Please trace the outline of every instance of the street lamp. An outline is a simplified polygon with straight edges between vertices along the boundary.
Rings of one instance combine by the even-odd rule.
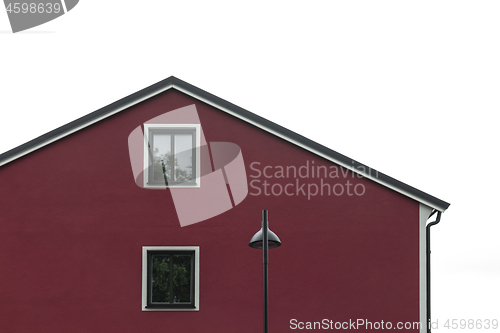
[[[268,249],[273,248],[279,247],[281,244],[281,242],[277,235],[269,229],[268,224],[268,211],[263,209],[263,214],[262,229],[257,232],[250,241],[249,246],[253,248],[259,249],[263,249],[263,255],[264,287],[264,333],[268,333]]]

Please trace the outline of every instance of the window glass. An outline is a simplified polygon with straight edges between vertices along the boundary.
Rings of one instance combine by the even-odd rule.
[[[179,134],[175,136],[175,159],[176,157],[175,166],[175,181],[184,181],[192,179],[193,161],[193,134]]]
[[[195,185],[196,175],[196,129],[192,128],[149,128],[149,137],[148,148],[149,154],[148,161],[149,165],[148,178],[148,184],[157,185],[168,185],[170,186],[178,184],[185,185]]]
[[[166,182],[170,181],[172,152],[171,151],[171,134],[153,134],[153,145],[152,149],[153,157],[153,182]]]
[[[151,279],[152,289],[151,287],[152,294],[151,298],[153,303],[168,303],[170,300],[170,290],[169,286],[170,274],[170,266],[171,256],[157,255],[153,255],[152,258],[152,281]]]
[[[149,302],[151,305],[186,304],[193,304],[193,275],[194,253],[164,252],[157,252],[151,251],[149,258],[149,275],[148,279],[150,286]]]
[[[174,303],[180,302],[185,303],[191,302],[191,293],[192,295],[191,286],[191,267],[192,255],[175,255],[173,259],[173,268],[174,266],[173,275],[173,297]]]

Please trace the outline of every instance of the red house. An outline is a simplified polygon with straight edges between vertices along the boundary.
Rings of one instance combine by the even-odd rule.
[[[270,228],[281,238],[282,246],[270,251],[269,278],[269,326],[272,333],[305,329],[355,329],[368,332],[386,328],[404,328],[408,332],[426,332],[428,306],[426,222],[433,213],[439,219],[449,204],[366,166],[174,77],[170,77],[1,155],[0,160],[0,300],[0,325],[3,332],[258,332],[262,330],[262,253],[248,246],[250,239],[260,227],[262,210],[269,210]]]

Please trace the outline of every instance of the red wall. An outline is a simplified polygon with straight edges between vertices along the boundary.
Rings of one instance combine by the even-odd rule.
[[[347,175],[353,184],[362,183],[366,190],[363,196],[317,196],[308,200],[303,196],[248,196],[241,204],[226,213],[181,229],[169,192],[141,189],[134,183],[128,152],[127,137],[135,127],[162,113],[195,103],[207,141],[225,141],[237,143],[241,148],[249,176],[257,174],[248,167],[257,160],[263,166],[302,166],[308,161],[317,165],[333,165],[321,158],[179,92],[170,90],[0,168],[0,326],[4,332],[209,332],[259,332],[262,328],[262,253],[248,247],[248,241],[260,227],[262,209],[269,209],[270,226],[281,238],[283,245],[270,251],[270,332],[290,332],[290,320],[307,321],[365,319],[372,321],[419,321],[418,203],[371,181]],[[200,246],[200,312],[141,312],[142,246],[195,245]],[[296,179],[270,179],[268,182],[286,184]],[[298,179],[303,183],[320,183],[317,179]],[[329,179],[329,183],[345,183],[347,179]]]

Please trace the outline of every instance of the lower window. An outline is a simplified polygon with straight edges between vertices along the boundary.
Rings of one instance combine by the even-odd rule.
[[[143,310],[199,310],[198,302],[199,298],[198,292],[199,282],[199,247],[190,247],[177,246],[173,247],[143,247]]]

